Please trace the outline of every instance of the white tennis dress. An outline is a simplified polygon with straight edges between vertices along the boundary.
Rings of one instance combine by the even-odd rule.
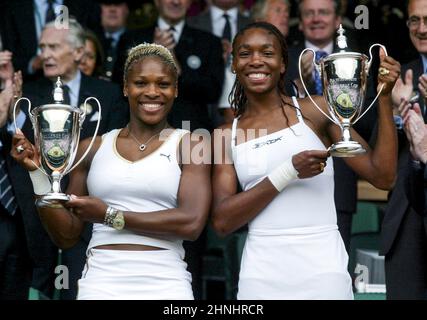
[[[158,237],[138,234],[128,230],[117,230],[99,223],[94,223],[92,237],[87,250],[87,262],[78,285],[78,299],[85,300],[126,299],[147,299],[172,300],[193,299],[191,284],[191,275],[186,269],[187,265],[184,261],[184,251],[181,239],[174,237]],[[140,212],[150,212],[176,208],[181,172],[176,156],[177,148],[182,137],[187,131],[179,129],[174,130],[159,148],[143,159],[132,162],[122,158],[116,149],[116,140],[120,130],[116,129],[105,134],[101,145],[94,157],[88,174],[87,183],[89,195],[100,198],[109,205],[123,211]],[[136,251],[96,249],[97,246],[109,244],[139,244],[157,247],[163,249],[147,251]]]
[[[328,158],[324,172],[312,178],[295,180],[273,199],[271,203],[249,223],[249,230],[242,258],[239,282],[238,299],[353,299],[351,278],[347,270],[348,258],[342,239],[337,228],[336,213],[334,201],[334,175],[332,158]],[[238,119],[234,120],[232,130],[232,149],[234,164],[242,189],[247,191],[261,181],[278,166],[295,154],[305,150],[325,150],[325,146],[316,134],[305,124],[300,112],[297,100],[293,98],[299,122],[291,127],[236,145],[235,139]]]

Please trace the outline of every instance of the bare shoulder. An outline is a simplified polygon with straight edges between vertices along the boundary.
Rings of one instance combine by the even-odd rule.
[[[302,114],[311,121],[321,126],[327,125],[329,120],[320,112],[309,98],[305,97],[306,98],[298,99],[298,101]],[[328,115],[329,115],[328,107],[326,101],[323,96],[312,96],[313,100],[322,111]]]
[[[91,163],[94,156],[102,144],[103,138],[102,136],[96,136],[95,138],[92,146],[90,146],[92,139],[93,138],[87,138],[81,141],[79,144],[77,155],[77,160],[78,160],[83,156],[85,152],[89,149],[89,151],[84,161],[88,164],[90,164]]]

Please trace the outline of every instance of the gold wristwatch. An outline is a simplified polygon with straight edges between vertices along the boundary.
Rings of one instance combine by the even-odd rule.
[[[104,220],[104,224],[117,230],[121,230],[124,228],[125,224],[123,212],[119,210],[109,206],[106,211],[106,212]]]
[[[112,227],[117,230],[121,230],[124,228],[125,224],[124,216],[122,211],[118,211],[116,215],[113,219],[112,223]]]

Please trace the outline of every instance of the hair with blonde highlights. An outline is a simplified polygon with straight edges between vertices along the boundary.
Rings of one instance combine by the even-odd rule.
[[[172,71],[176,80],[178,77],[178,70],[173,56],[169,50],[164,46],[152,43],[142,43],[130,49],[125,63],[124,70],[124,83],[126,84],[129,71],[136,62],[142,60],[147,57],[157,57],[168,66],[169,66]]]

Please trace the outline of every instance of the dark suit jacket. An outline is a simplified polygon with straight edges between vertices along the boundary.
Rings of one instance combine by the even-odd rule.
[[[404,132],[399,130],[398,134],[399,142],[399,154],[397,178],[394,188],[390,194],[383,221],[381,231],[380,254],[384,255],[389,252],[393,244],[404,216],[408,210],[414,210],[410,204],[408,197],[408,183],[412,170],[410,163],[411,157],[409,150],[409,145]],[[403,77],[408,69],[412,69],[413,73],[414,89],[418,87],[418,78],[423,72],[423,66],[421,58],[420,58],[402,66],[401,71],[401,76]],[[424,120],[426,121],[426,116]]]
[[[57,254],[58,250],[51,240],[42,225],[34,205],[34,201],[32,184],[27,171],[15,162],[10,155],[11,141],[11,136],[7,131],[5,125],[0,131],[1,140],[3,144],[2,152],[5,159],[7,169],[12,185],[23,223],[25,239],[21,239],[26,243],[29,259],[29,266],[28,270],[32,273],[31,282],[31,286],[39,290],[48,297],[52,297],[54,288],[54,279],[55,275],[54,270],[57,264]]]
[[[13,52],[13,63],[16,70],[21,70],[24,75],[27,73],[29,60],[37,54],[38,41],[36,33],[36,23],[34,15],[34,5],[32,0],[16,0],[12,1],[8,1],[5,8],[7,12],[3,12],[5,23],[5,32],[4,47]],[[76,18],[82,26],[89,28],[98,34],[102,33],[100,21],[100,5],[92,0],[64,0],[64,5],[68,7],[69,11],[69,15]]]
[[[187,20],[188,25],[190,26],[213,34],[213,29],[211,15],[209,10],[207,10],[199,15],[192,17]],[[243,16],[242,14],[238,13],[237,20],[237,30],[240,30],[252,21],[252,20],[247,17]]]
[[[425,164],[415,165],[413,161],[407,165],[410,171],[408,181],[407,180],[406,192],[409,204],[417,213],[425,216],[427,213],[427,207],[426,203],[427,199],[427,167]]]
[[[206,32],[192,28],[185,25],[178,43],[174,49],[176,57],[181,67],[182,72],[178,80],[178,96],[175,100],[172,110],[169,115],[169,122],[173,127],[182,128],[182,121],[190,121],[192,130],[199,128],[212,129],[212,124],[208,112],[207,105],[210,103],[215,103],[220,97],[224,75],[224,64],[222,56],[222,47],[220,39]],[[114,79],[117,81],[122,81],[124,63],[126,58],[124,54],[130,48],[138,44],[145,42],[153,43],[154,25],[152,27],[134,31],[130,31],[123,35],[119,44],[119,50],[122,54],[117,63],[118,68],[115,73]]]
[[[335,204],[338,212],[356,213],[357,199],[357,176],[353,170],[345,163],[343,159],[335,157],[334,159],[335,183]],[[290,85],[290,80],[299,79],[298,64],[299,56],[305,47],[304,42],[289,48],[289,52],[288,67],[286,73],[286,89],[289,95],[294,95],[293,91]],[[367,141],[369,141],[376,119],[376,113],[373,107],[354,127],[357,132]],[[314,86],[310,84],[307,88],[310,94],[314,94]],[[371,92],[372,83],[368,88],[369,92]],[[367,99],[366,106],[371,102]],[[338,50],[334,47],[334,52]]]
[[[112,79],[113,73],[116,67],[117,59],[119,55],[119,51],[118,53],[119,48],[118,46],[121,38],[125,33],[126,31],[121,35],[119,40],[116,45],[116,47],[112,48],[111,45],[105,35],[105,34],[104,30],[101,35],[98,35],[99,40],[101,44],[104,56],[104,61],[102,62],[103,72],[102,76],[108,79]],[[117,83],[121,84],[121,82]]]

